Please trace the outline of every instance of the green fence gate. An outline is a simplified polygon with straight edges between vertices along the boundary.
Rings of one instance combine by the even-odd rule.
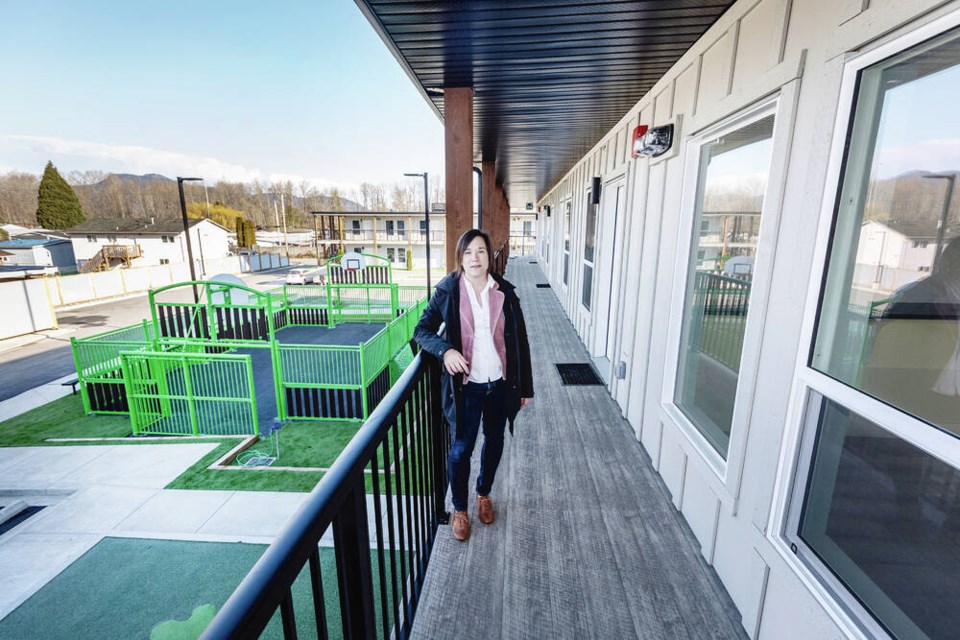
[[[257,404],[250,355],[171,352],[123,352],[121,358],[133,434],[188,435],[253,435],[258,433]]]

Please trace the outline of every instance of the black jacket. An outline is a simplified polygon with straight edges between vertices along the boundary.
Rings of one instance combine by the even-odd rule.
[[[521,398],[532,398],[534,394],[530,354],[526,328],[520,304],[513,285],[497,275],[492,275],[504,297],[504,342],[506,350],[507,370],[505,374],[508,402],[506,410],[512,434],[514,420],[519,409]],[[414,333],[414,338],[422,349],[442,361],[444,352],[452,348],[462,353],[460,314],[460,290],[458,273],[450,273],[436,286],[436,291],[420,319]],[[442,367],[441,384],[444,416],[451,425],[455,425],[461,403],[462,385],[461,375],[456,376],[458,384],[454,384],[455,380]],[[441,337],[437,333],[442,323],[446,324],[445,336]]]

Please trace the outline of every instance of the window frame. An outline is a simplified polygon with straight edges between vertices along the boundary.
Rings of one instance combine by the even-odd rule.
[[[960,26],[960,10],[955,10],[918,25],[909,25],[893,37],[846,60],[843,68],[821,202],[817,232],[795,366],[795,372],[781,444],[777,478],[766,529],[773,548],[797,575],[835,623],[852,635],[860,636],[869,633],[883,637],[889,635],[798,535],[800,516],[810,476],[818,429],[819,410],[824,398],[831,400],[949,465],[960,469],[960,439],[811,367],[817,326],[821,313],[821,293],[825,284],[835,227],[835,217],[846,171],[847,148],[851,141],[861,73],[876,64],[907,51]]]
[[[598,237],[599,210],[600,204],[592,204],[592,188],[586,188],[584,202],[585,201],[583,229],[583,239],[581,257],[581,275],[579,304],[581,312],[589,317],[593,312],[592,306],[594,295],[594,284],[596,272],[596,261],[598,249],[597,243]],[[587,231],[591,212],[593,216],[593,256],[591,261],[586,258],[587,239]],[[586,273],[588,265],[590,269],[590,293],[588,301],[584,301],[585,288],[587,283]]]
[[[560,203],[562,210],[562,243],[561,247],[563,256],[560,267],[561,271],[561,282],[564,292],[567,292],[569,288],[572,233],[572,197],[569,196]]]
[[[799,80],[792,80],[770,95],[691,135],[685,142],[684,188],[681,197],[681,219],[678,228],[672,291],[672,297],[660,407],[661,416],[678,427],[688,448],[713,472],[713,488],[735,500],[739,498],[759,368],[760,352],[773,272],[793,129],[799,90]],[[770,158],[751,286],[750,308],[747,316],[729,439],[725,459],[713,446],[676,403],[675,394],[681,355],[682,324],[688,286],[692,286],[690,270],[700,231],[694,228],[697,212],[702,147],[723,135],[770,116],[774,116]]]

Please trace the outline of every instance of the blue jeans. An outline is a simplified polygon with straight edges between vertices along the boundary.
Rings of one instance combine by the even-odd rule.
[[[487,383],[468,382],[463,388],[462,412],[458,417],[458,423],[452,427],[452,442],[448,460],[448,473],[454,509],[458,511],[466,511],[471,458],[478,434],[481,418],[483,422],[484,442],[481,454],[481,464],[476,488],[479,495],[489,495],[503,451],[506,419],[504,408],[504,380]]]

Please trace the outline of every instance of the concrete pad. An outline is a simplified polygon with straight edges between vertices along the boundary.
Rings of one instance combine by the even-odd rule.
[[[93,446],[89,447],[35,447],[36,455],[29,457],[29,464],[20,463],[13,466],[0,468],[0,486],[7,488],[24,488],[40,489],[47,488],[74,471],[103,455],[108,447]]]
[[[198,460],[218,446],[215,442],[194,444],[116,445],[105,448],[103,455],[76,469],[68,477],[57,482],[58,486],[65,485],[78,486],[94,484],[116,485],[146,488],[162,488],[172,481]]]
[[[65,396],[69,395],[73,392],[70,387],[61,384],[77,377],[74,372],[58,379],[0,402],[0,422],[4,421]]]
[[[38,454],[40,448],[36,447],[8,447],[4,448],[0,448],[0,468],[8,468],[26,461]]]
[[[158,493],[149,499],[115,527],[115,530],[130,532],[135,531],[152,534],[195,533],[220,509],[234,493],[226,491],[165,490]]]
[[[260,536],[274,536],[281,530],[287,521],[305,501],[308,494],[304,493],[276,492],[237,492],[200,528],[199,533],[208,534],[244,534]]]
[[[46,509],[29,520],[24,526],[24,531],[31,533],[104,533],[118,524],[132,512],[156,494],[157,490],[125,487],[93,486],[81,491],[60,503]]]
[[[0,543],[0,619],[6,616],[45,584],[87,551],[101,539],[101,535],[91,534],[22,534]]]

